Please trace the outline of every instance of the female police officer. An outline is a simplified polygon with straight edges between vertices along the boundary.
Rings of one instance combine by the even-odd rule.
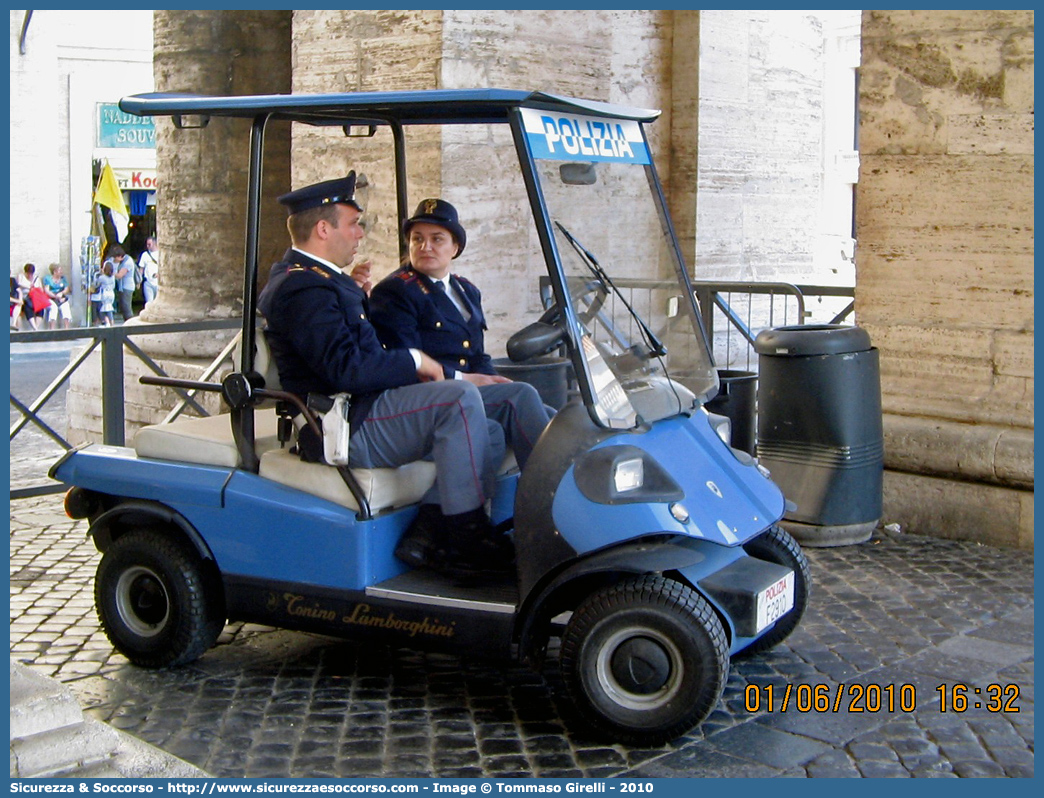
[[[441,199],[424,199],[402,227],[410,249],[408,262],[375,286],[370,297],[371,319],[383,343],[390,347],[411,347],[424,351],[443,365],[447,378],[465,380],[478,386],[488,418],[502,427],[507,444],[513,448],[519,466],[523,468],[539,436],[549,421],[549,414],[535,388],[525,383],[516,383],[497,374],[482,343],[486,327],[479,290],[468,280],[450,272],[450,263],[462,253],[466,245],[466,235],[453,205]]]

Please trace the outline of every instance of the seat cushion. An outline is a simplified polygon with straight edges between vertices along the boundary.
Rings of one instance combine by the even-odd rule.
[[[230,414],[225,413],[201,418],[184,418],[170,423],[150,425],[139,430],[134,439],[134,448],[139,456],[223,467],[237,467],[242,464],[233,438]],[[255,450],[259,456],[280,446],[277,435],[277,418],[274,407],[255,411]]]
[[[358,511],[358,505],[337,469],[325,464],[305,462],[287,450],[275,449],[261,455],[259,474],[264,477]],[[435,482],[436,470],[431,461],[416,461],[397,468],[351,469],[368,501],[372,514],[386,509],[400,507],[419,502]],[[498,473],[505,475],[518,470],[513,451],[509,450]]]
[[[260,459],[260,476],[355,510],[359,510],[358,505],[337,469],[326,464],[303,462],[299,456],[288,451],[276,449],[264,453]],[[370,505],[371,512],[417,503],[435,482],[435,465],[427,461],[416,461],[397,468],[351,469]]]

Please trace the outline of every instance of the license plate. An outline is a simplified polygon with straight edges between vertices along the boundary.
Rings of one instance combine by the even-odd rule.
[[[795,581],[794,572],[791,571],[784,577],[765,589],[758,593],[756,607],[756,627],[758,634],[793,608],[794,604]]]

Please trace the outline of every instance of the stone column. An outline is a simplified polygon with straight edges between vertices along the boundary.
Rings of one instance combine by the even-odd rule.
[[[677,237],[691,274],[700,277],[696,262],[696,220],[698,179],[700,55],[700,26],[701,12],[697,10],[673,10],[671,84],[671,134],[670,138],[671,176],[668,200]]]
[[[293,12],[293,90],[298,93],[399,91],[445,88],[439,74],[443,32],[443,10],[398,11],[394,10],[303,10]],[[399,240],[392,135],[383,128],[372,138],[347,139],[339,128],[298,127],[293,140],[292,184],[294,188],[341,176],[354,169],[360,178],[357,196],[365,210],[366,234],[356,260],[370,259],[373,264],[374,282],[399,266]],[[406,130],[411,202],[441,193],[441,132],[436,128]]]
[[[169,117],[156,119],[158,189],[157,222],[161,264],[159,295],[132,324],[177,322],[217,318],[237,318],[241,315],[250,129],[250,121],[213,118],[203,130],[176,130]],[[226,95],[290,93],[291,87],[291,11],[246,11],[174,10],[155,12],[155,91]],[[284,211],[274,198],[289,189],[289,124],[269,125],[266,142],[259,258],[261,283],[288,243]],[[172,335],[137,335],[132,339],[170,376],[196,380],[238,332],[234,330]],[[68,394],[69,440],[74,443],[102,438],[100,357],[96,355],[74,374]],[[152,371],[129,351],[124,351],[126,440],[130,444],[138,427],[163,420],[178,398],[173,391],[140,385],[137,378]],[[200,401],[211,413],[221,411],[217,394],[200,395]]]
[[[1034,150],[1033,11],[863,11],[859,141],[861,162],[857,201],[856,314],[881,352],[885,445],[885,516],[910,531],[1033,548]]]
[[[157,120],[157,168],[159,183],[157,222],[162,260],[159,297],[144,312],[141,320],[154,322],[235,316],[241,312],[250,121],[213,118],[203,130],[176,130],[169,117]],[[157,92],[185,91],[211,95],[286,93],[290,92],[290,11],[239,11],[175,10],[155,12],[155,82]],[[267,133],[260,248],[262,265],[276,260],[286,246],[285,211],[273,200],[289,186],[289,125],[272,125]]]

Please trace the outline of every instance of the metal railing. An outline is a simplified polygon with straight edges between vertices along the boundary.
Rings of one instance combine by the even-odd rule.
[[[138,324],[58,330],[10,332],[10,342],[13,347],[19,344],[87,340],[82,349],[70,357],[70,361],[37,397],[27,404],[10,393],[10,404],[21,416],[11,425],[10,442],[31,423],[65,450],[72,448],[72,444],[41,417],[41,413],[57,392],[98,348],[101,355],[102,443],[121,447],[125,443],[124,376],[125,349],[142,362],[155,374],[164,377],[168,376],[161,366],[132,340],[133,336],[179,334],[190,332],[226,330],[241,330],[241,319],[230,319],[162,324]],[[175,388],[181,399],[163,421],[170,422],[188,407],[204,417],[210,413],[194,399],[196,392]],[[10,490],[11,500],[63,491],[64,485],[54,483]],[[239,339],[240,331],[200,375],[201,380],[208,380],[228,358]]]
[[[781,326],[813,323],[822,324],[840,324],[850,319],[854,311],[854,287],[832,286],[778,282],[718,281],[693,281],[693,288],[708,341],[712,347],[717,367],[724,369],[741,367],[745,370],[757,370],[757,360],[753,347],[757,334],[763,330]],[[649,318],[658,336],[665,331],[656,327],[667,311],[652,300],[654,292],[676,288],[676,282],[646,279],[620,278],[614,281],[616,287],[624,292],[627,302]],[[543,307],[548,308],[554,302],[548,277],[540,277],[540,294]]]
[[[722,368],[742,366],[746,370],[756,370],[757,359],[753,347],[757,334],[763,330],[781,326],[813,323],[838,324],[846,322],[854,313],[854,287],[831,286],[778,282],[694,281],[694,289],[707,335],[714,349],[716,363]],[[824,299],[846,299],[851,300],[842,307],[840,302],[823,304]],[[815,299],[816,310],[810,310]]]

